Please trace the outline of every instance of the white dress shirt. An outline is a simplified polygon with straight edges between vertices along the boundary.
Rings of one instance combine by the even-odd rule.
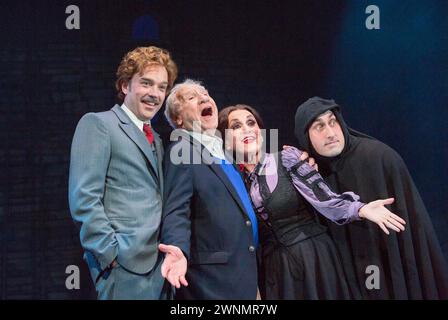
[[[222,160],[226,159],[224,154],[223,147],[223,141],[220,137],[213,135],[213,136],[194,131],[189,131],[182,129],[185,131],[198,141],[209,151],[212,156]]]
[[[151,124],[149,120],[144,122],[137,118],[135,114],[128,108],[127,108],[125,104],[123,103],[121,106],[122,110],[126,113],[134,124],[143,132],[143,126],[145,122],[151,126]]]

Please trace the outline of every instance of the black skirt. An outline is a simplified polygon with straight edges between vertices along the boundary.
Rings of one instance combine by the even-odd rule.
[[[270,243],[265,245],[261,250],[260,286],[263,298],[268,299],[301,299],[314,300],[321,299],[328,300],[351,299],[351,296],[339,255],[332,240],[326,232],[325,232],[288,246],[283,245],[279,243]]]

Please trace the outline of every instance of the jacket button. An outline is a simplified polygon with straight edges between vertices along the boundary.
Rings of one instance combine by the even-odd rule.
[[[249,252],[254,252],[255,251],[255,247],[253,246],[249,246],[248,250],[249,248]]]
[[[252,225],[250,220],[247,220],[246,222],[246,226],[250,227]]]

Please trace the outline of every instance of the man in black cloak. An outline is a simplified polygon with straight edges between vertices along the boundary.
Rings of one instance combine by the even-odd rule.
[[[340,193],[352,191],[358,194],[363,202],[369,202],[377,199],[396,198],[390,210],[404,219],[407,223],[405,232],[385,234],[377,225],[360,221],[343,226],[327,223],[331,234],[339,249],[353,296],[359,299],[448,299],[448,269],[429,216],[422,200],[403,160],[392,148],[373,138],[349,128],[345,123],[340,112],[340,108],[335,101],[314,97],[299,106],[295,116],[295,135],[298,140],[300,149],[307,151],[315,158],[322,176],[334,191]],[[379,278],[371,277],[379,271]]]

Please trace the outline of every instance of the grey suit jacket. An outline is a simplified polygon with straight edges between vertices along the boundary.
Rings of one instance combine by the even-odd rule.
[[[153,152],[143,132],[141,132],[119,106],[115,105],[110,111],[96,113],[89,113],[83,116],[77,126],[72,143],[69,180],[69,203],[72,217],[80,227],[80,238],[93,279],[97,280],[100,273],[116,258],[119,264],[130,271],[139,274],[145,274],[153,269],[158,257],[158,245],[162,208],[163,178],[162,169],[163,149],[160,137],[154,132],[156,153]]]

